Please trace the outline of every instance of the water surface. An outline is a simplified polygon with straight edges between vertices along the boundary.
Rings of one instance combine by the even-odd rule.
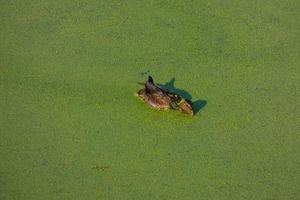
[[[1,3],[0,12],[1,17],[0,74],[0,199],[200,199],[299,199],[299,154],[300,111],[299,72],[299,4],[294,1],[158,1],[98,1],[94,0],[74,1],[35,1],[14,0]],[[191,118],[176,111],[160,112],[151,109],[133,95],[141,87],[137,82],[145,81],[150,73],[156,82],[189,96],[197,106],[197,115]]]

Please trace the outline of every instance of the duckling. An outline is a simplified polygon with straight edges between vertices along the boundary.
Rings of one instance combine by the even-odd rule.
[[[142,100],[148,104],[150,106],[157,109],[166,110],[170,109],[179,110],[180,112],[189,114],[194,115],[194,114],[191,101],[185,99],[179,95],[173,93],[161,88],[154,84],[152,76],[148,76],[148,81],[144,84],[145,88],[141,89],[137,92],[137,96]]]

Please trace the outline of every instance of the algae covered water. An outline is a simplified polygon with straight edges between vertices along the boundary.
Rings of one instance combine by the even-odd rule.
[[[300,169],[299,164],[300,155],[299,144],[300,120],[299,63],[299,3],[295,1],[147,1],[97,1],[93,0],[33,1],[16,0],[1,2],[0,13],[1,17],[0,74],[0,199],[295,199],[299,198]],[[157,83],[192,100],[198,113],[192,117],[173,111],[162,112],[151,109],[134,95],[141,87],[137,82],[145,82],[149,74]]]

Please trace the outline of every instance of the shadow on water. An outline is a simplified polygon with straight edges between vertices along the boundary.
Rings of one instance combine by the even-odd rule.
[[[184,99],[192,101],[194,114],[197,114],[200,110],[206,106],[207,102],[206,100],[201,100],[201,99],[194,101],[193,102],[192,100],[192,96],[186,91],[182,89],[177,88],[176,89],[174,85],[175,79],[176,78],[172,78],[172,79],[164,84],[156,84],[158,85],[162,88],[179,95],[183,97]]]
[[[194,101],[193,104],[193,110],[196,115],[200,110],[206,106],[207,102],[206,100],[199,100],[201,99]]]

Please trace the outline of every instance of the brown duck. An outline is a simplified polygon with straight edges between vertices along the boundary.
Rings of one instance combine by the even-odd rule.
[[[191,101],[185,99],[179,95],[173,93],[161,88],[154,84],[153,80],[154,79],[150,76],[149,75],[148,80],[145,84],[143,84],[145,87],[137,92],[137,96],[138,96],[145,102],[150,106],[157,109],[161,109],[165,110],[170,109],[178,110],[181,112],[189,114],[194,115],[194,114]]]

